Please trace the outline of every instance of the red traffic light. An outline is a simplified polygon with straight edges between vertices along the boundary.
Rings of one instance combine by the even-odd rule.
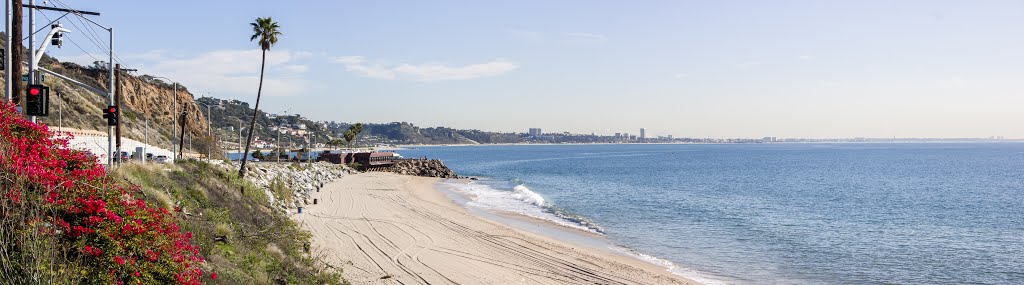
[[[29,90],[29,94],[35,96],[35,95],[39,95],[41,92],[42,91],[38,88],[30,88]]]
[[[108,112],[111,113],[116,113],[117,109],[116,107],[110,107]]]

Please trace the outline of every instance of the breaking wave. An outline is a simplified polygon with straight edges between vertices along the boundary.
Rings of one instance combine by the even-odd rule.
[[[587,231],[603,234],[604,230],[595,223],[582,216],[568,212],[548,202],[544,197],[521,184],[513,186],[511,190],[503,190],[485,183],[473,182],[468,184],[455,182],[447,184],[455,190],[470,197],[470,201],[466,205],[514,213],[548,221],[560,225]]]
[[[537,193],[533,192],[523,185],[517,185],[513,187],[513,192],[512,196],[517,199],[537,206],[544,207],[545,205],[545,199]]]

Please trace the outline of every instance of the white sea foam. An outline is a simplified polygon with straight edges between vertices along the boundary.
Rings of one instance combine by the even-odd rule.
[[[500,190],[483,183],[473,182],[468,184],[457,182],[448,184],[454,191],[469,197],[468,206],[517,214],[547,221],[559,225],[591,232],[600,233],[599,229],[595,229],[563,217],[549,210],[550,206],[544,197],[522,185],[513,186],[512,191]]]
[[[513,213],[547,221],[567,227],[597,233],[604,233],[601,228],[582,217],[564,212],[556,206],[548,203],[544,197],[523,185],[515,185],[511,191],[497,189],[485,183],[475,182],[470,183],[456,182],[446,182],[447,188],[468,198],[466,205],[483,209]],[[678,266],[670,261],[620,246],[610,245],[611,249],[633,257],[665,268],[669,272],[709,285],[732,284],[724,278],[692,269]]]
[[[523,185],[516,185],[513,189],[513,197],[522,201],[541,207],[545,206],[545,199],[537,193],[533,192]]]
[[[725,278],[702,272],[689,268],[681,267],[670,261],[646,254],[627,248],[613,245],[608,247],[614,250],[655,265],[666,268],[670,273],[690,279],[706,285],[723,285],[732,284],[734,283],[724,279]]]

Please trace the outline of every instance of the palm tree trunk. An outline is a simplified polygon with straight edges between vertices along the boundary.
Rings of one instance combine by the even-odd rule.
[[[250,125],[248,132],[246,143],[245,151],[242,153],[239,174],[239,178],[244,178],[245,172],[245,167],[248,160],[248,155],[250,148],[255,122],[258,115],[259,105],[261,96],[262,86],[264,74],[265,65],[266,49],[263,49],[262,52],[261,67],[260,80],[258,89],[257,100],[254,107],[254,113]]]

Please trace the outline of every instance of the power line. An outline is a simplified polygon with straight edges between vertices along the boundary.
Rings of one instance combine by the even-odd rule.
[[[78,19],[87,29],[86,31],[90,33],[97,40],[93,42],[102,41],[101,38],[102,38],[92,25],[87,24],[82,20],[88,21],[93,24],[98,26],[102,26],[88,18],[79,13],[74,14],[80,19]],[[128,67],[124,60],[119,57],[118,53],[114,52],[110,52],[113,56],[116,62]],[[69,5],[60,0],[54,0],[57,4],[66,8],[69,10],[72,10]],[[104,48],[100,45],[98,45],[101,50],[108,51],[110,48]]]
[[[43,15],[50,23],[48,24],[52,25],[55,21],[57,21],[67,16],[70,13],[66,13],[60,17],[59,17],[55,20],[50,20],[50,18],[41,12],[40,15]],[[29,37],[33,36],[46,28],[45,26],[31,33],[30,35],[23,38],[22,41],[25,41],[29,39]]]
[[[70,42],[80,50],[87,55],[96,61],[101,61],[87,51],[70,38],[67,38],[69,42]],[[40,13],[43,17],[52,22],[55,22],[49,18],[45,13]],[[68,14],[66,13],[60,18],[62,18]],[[58,20],[60,19],[59,17]]]
[[[78,13],[72,13],[78,18],[76,18],[85,28],[80,27],[73,21],[69,21],[76,29],[81,30],[83,35],[98,48],[102,51],[112,53],[115,63],[119,63],[126,67],[130,66],[115,53],[110,51],[109,47],[105,47],[99,42],[102,42],[101,37],[94,27],[84,21],[88,21],[93,24],[98,25],[98,24]],[[71,10],[70,6],[69,6],[62,1],[56,0],[54,2],[63,7]]]
[[[94,59],[94,62],[98,62],[101,61],[90,53],[86,51],[75,42],[76,41],[71,40],[71,38],[66,39],[70,42],[80,50],[93,59]]]
[[[105,47],[99,42],[102,42],[101,38],[93,26],[85,22],[85,20],[95,25],[100,25],[85,17],[80,13],[74,11],[71,7],[59,0],[55,0],[54,2],[65,8],[66,12],[60,17],[57,20],[64,18],[69,14],[73,14],[78,18],[74,19],[83,25],[81,26],[77,25],[74,20],[67,21],[78,30],[83,31],[80,33],[101,51],[108,52],[113,59],[114,63],[119,63],[127,69],[130,69],[128,64],[115,53],[111,51],[109,47]],[[98,58],[83,48],[76,42],[70,38],[67,39],[81,51],[94,60],[94,62],[101,62]],[[55,20],[51,20],[47,14],[40,11],[40,15],[46,18],[51,24],[55,22]],[[38,30],[42,31],[45,27]],[[55,11],[60,8],[54,8]]]

